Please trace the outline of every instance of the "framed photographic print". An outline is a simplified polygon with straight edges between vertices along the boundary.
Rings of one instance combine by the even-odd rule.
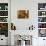
[[[5,37],[8,37],[8,23],[0,23],[0,35],[5,35]]]
[[[8,16],[8,11],[0,11],[0,16]]]
[[[29,10],[18,10],[17,13],[17,18],[20,19],[24,19],[29,18]]]
[[[8,22],[8,17],[0,17],[0,22]]]
[[[46,9],[46,3],[38,3],[38,10],[42,10]]]
[[[46,37],[46,29],[39,29],[39,37]]]
[[[38,28],[46,28],[46,23],[38,23]]]

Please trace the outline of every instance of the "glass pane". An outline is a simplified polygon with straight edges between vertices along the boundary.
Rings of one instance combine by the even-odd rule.
[[[39,3],[38,6],[38,10],[44,10],[46,7],[46,3]]]
[[[39,32],[39,37],[46,37],[46,29],[40,29],[38,30]]]
[[[0,23],[0,35],[5,35],[5,37],[8,37],[8,23]]]
[[[38,16],[46,16],[46,11],[38,11]]]
[[[46,17],[38,17],[38,22],[46,22]]]
[[[0,17],[0,22],[8,22],[8,17]]]
[[[0,16],[8,16],[8,11],[0,11]]]
[[[46,28],[46,23],[38,23],[38,28]]]
[[[0,3],[0,10],[8,10],[8,3]]]

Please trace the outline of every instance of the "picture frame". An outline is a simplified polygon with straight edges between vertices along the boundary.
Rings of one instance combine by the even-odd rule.
[[[17,18],[20,19],[25,19],[29,18],[29,10],[18,10],[17,13]]]
[[[39,31],[38,35],[39,33],[39,37],[46,37],[46,29],[40,29],[37,31]]]

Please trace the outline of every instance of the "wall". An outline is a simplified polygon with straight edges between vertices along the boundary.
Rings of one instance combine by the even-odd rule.
[[[16,26],[17,30],[28,30],[26,29],[34,23],[37,23],[36,20],[37,22],[37,15],[36,17],[37,13],[37,1],[36,3],[32,1],[28,0],[23,1],[25,0],[22,1],[22,0],[19,1],[17,0],[12,0],[11,3],[11,12],[12,18],[11,16],[11,21],[12,23],[13,21]],[[28,9],[29,11],[29,19],[18,19],[17,16],[17,10],[21,10],[19,9]],[[32,5],[33,4],[35,5]],[[35,18],[36,18],[36,19],[35,20]],[[35,25],[36,24],[34,24],[34,25]]]
[[[27,31],[29,26],[33,24],[35,26],[35,30],[32,31],[36,33],[32,33],[35,34],[33,36],[33,40],[32,38],[33,42],[33,46],[41,46],[39,45],[44,46],[43,41],[43,38],[38,38],[38,28],[37,30],[38,26],[38,17],[37,19],[38,15],[38,3],[45,3],[46,1],[46,0],[11,0],[11,22],[15,24],[13,25],[16,25],[17,30],[15,31],[18,32],[20,31],[18,30],[23,30],[23,32],[25,31],[26,32]],[[28,9],[29,11],[29,19],[24,19],[26,20],[22,19],[18,19],[17,16],[17,10],[19,10],[20,9]],[[20,32],[21,34],[22,31]],[[43,45],[41,45],[42,43]],[[36,38],[36,36],[37,36],[37,37]],[[38,45],[38,43],[39,43],[39,44]]]

